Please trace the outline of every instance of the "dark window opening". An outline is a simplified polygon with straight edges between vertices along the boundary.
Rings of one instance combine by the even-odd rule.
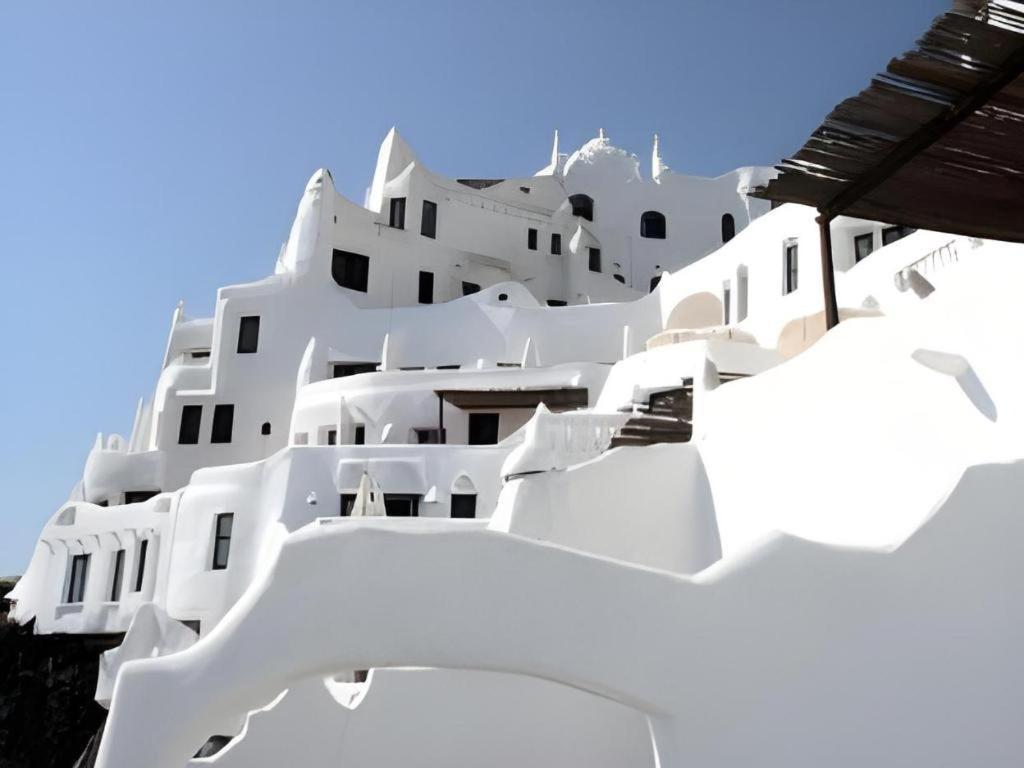
[[[109,598],[110,602],[118,602],[120,599],[122,588],[125,553],[125,549],[120,549],[115,552],[110,594]]]
[[[85,588],[89,557],[86,553],[79,555],[73,555],[71,563],[71,569],[66,596],[65,603],[80,603],[84,601]]]
[[[326,439],[327,445],[337,445],[337,429],[329,429],[326,434]]]
[[[431,201],[424,200],[422,208],[421,225],[421,235],[431,238],[436,238],[437,216],[437,204]]]
[[[898,225],[885,228],[882,231],[882,242],[883,246],[888,245],[899,240],[916,231],[914,228]]]
[[[457,494],[453,493],[451,496],[451,507],[450,514],[451,518],[471,519],[476,517],[475,513],[476,509],[476,494]]]
[[[650,279],[649,288],[650,291],[653,292],[659,284],[662,278],[662,275],[656,275]]]
[[[356,425],[354,429],[354,445],[361,445],[365,444],[365,425]]]
[[[434,280],[434,274],[429,271],[419,271],[418,296],[418,300],[420,304],[433,304]]]
[[[356,494],[348,493],[342,493],[340,496],[340,510],[339,512],[340,516],[351,516],[356,498]]]
[[[182,624],[190,629],[198,635],[201,634],[201,621],[196,619],[190,620],[179,620]]]
[[[360,670],[354,670],[353,675],[353,683],[365,683],[368,678],[368,674],[369,670],[362,669]]]
[[[558,233],[554,233],[551,235],[550,252],[553,255],[561,255],[561,235]]]
[[[623,275],[619,274],[615,274],[614,276],[613,274],[613,279],[623,284],[625,284],[625,279]]]
[[[152,498],[160,493],[160,491],[154,490],[145,490],[141,491],[125,491],[125,498],[124,503],[127,504],[140,503]]]
[[[728,242],[735,237],[735,221],[733,216],[728,213],[724,213],[721,219],[721,232],[722,242],[724,243]]]
[[[522,193],[529,194],[530,192],[530,188],[525,186],[520,186],[519,188]]]
[[[481,290],[481,286],[478,284],[466,281],[462,281],[462,286],[463,296],[473,294]]]
[[[339,286],[366,293],[368,289],[368,280],[369,258],[363,255],[334,248],[332,256],[332,277]]]
[[[332,378],[340,378],[360,374],[373,372],[377,371],[378,363],[332,363]]]
[[[264,422],[261,427],[261,435],[266,436],[271,435],[271,422]]]
[[[100,507],[108,507],[109,505],[109,499],[104,499],[99,501],[98,502],[97,500],[96,505]]]
[[[569,199],[572,209],[572,215],[580,217],[593,222],[593,210],[594,202],[592,198],[584,194],[570,195]]]
[[[195,759],[210,757],[214,756],[224,749],[231,740],[232,736],[222,735],[212,735],[203,745],[194,756]]]
[[[390,207],[389,226],[398,229],[405,229],[405,216],[406,198],[392,198],[390,201]]]
[[[499,413],[469,413],[469,428],[468,445],[489,445],[498,443],[499,421]]]
[[[459,370],[461,366],[458,364],[448,364],[444,365],[437,365],[435,370]]]
[[[189,352],[191,359],[208,359],[211,354],[210,350],[206,349],[199,349],[195,350],[192,350]]]
[[[601,273],[601,252],[599,248],[590,247],[588,250],[588,262],[589,270],[592,272]]]
[[[858,262],[867,257],[873,250],[873,233],[868,233],[855,236],[854,241],[855,261]]]
[[[239,330],[237,344],[237,353],[257,353],[260,322],[260,316],[246,316],[240,318]]]
[[[548,299],[546,303],[550,307],[563,307],[567,306],[567,301],[563,300],[555,299]]]
[[[136,575],[134,587],[134,591],[138,592],[142,590],[145,572],[146,559],[148,548],[148,540],[145,539],[140,542],[138,553],[138,558],[136,570]]]
[[[662,213],[655,211],[645,211],[641,217],[641,237],[653,239],[665,239],[667,230],[666,219]]]
[[[212,570],[222,570],[227,568],[229,555],[233,524],[233,513],[221,513],[216,516],[215,522],[214,541],[212,565]]]
[[[198,444],[199,438],[202,409],[202,405],[184,405],[182,408],[178,442],[181,444]]]
[[[211,443],[230,443],[232,439],[233,419],[234,404],[216,404],[214,411],[211,438]]]
[[[384,500],[386,515],[390,517],[414,517],[418,516],[418,511],[419,497],[415,495],[399,494],[390,494],[384,493]]]
[[[497,300],[502,302],[507,301],[509,297],[507,293],[499,293],[497,298],[499,299]]]
[[[528,228],[528,242],[527,246],[529,250],[537,250],[537,243],[538,233],[537,229],[533,228]]]
[[[783,293],[788,294],[796,290],[798,286],[798,246],[796,243],[785,246],[785,262],[784,285]]]
[[[437,428],[416,428],[414,431],[417,444],[441,444],[446,441],[442,438],[442,432]],[[444,430],[445,438],[447,430]]]

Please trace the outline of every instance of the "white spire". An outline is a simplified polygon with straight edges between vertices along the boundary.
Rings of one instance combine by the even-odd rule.
[[[605,132],[603,128],[599,128],[599,134],[598,138],[605,141],[606,137]]]
[[[658,181],[663,171],[667,169],[660,156],[660,147],[659,136],[655,132],[653,143],[651,166],[651,176],[653,180]]]
[[[553,146],[552,147],[550,162],[550,167],[555,169],[558,167],[559,153],[559,135],[557,127],[554,132]]]

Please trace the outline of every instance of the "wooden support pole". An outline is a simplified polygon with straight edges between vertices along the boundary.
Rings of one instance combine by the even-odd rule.
[[[835,286],[834,266],[832,255],[831,230],[831,218],[823,213],[816,218],[819,225],[822,278],[826,331],[831,329],[839,323],[839,318]]]

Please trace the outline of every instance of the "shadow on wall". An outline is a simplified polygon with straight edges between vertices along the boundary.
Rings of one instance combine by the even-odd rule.
[[[666,325],[666,329],[691,329],[722,325],[723,321],[723,304],[718,297],[708,292],[701,292],[687,297],[680,301],[669,315]]]
[[[786,359],[792,358],[807,349],[825,335],[826,330],[824,309],[814,314],[793,319],[786,324],[780,333],[776,346],[778,352]],[[861,308],[839,308],[839,317],[841,322],[849,319],[869,317],[879,317],[884,314],[878,310]]]

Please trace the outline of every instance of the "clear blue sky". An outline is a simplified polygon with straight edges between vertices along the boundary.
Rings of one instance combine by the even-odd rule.
[[[612,141],[647,159],[653,132],[662,134],[663,157],[677,171],[713,176],[742,164],[772,164],[797,147],[836,102],[862,88],[890,57],[908,47],[949,0],[757,0],[434,2],[231,1],[131,2],[7,2],[0,7],[0,459],[0,574],[22,573],[39,529],[75,484],[96,431],[129,433],[137,398],[151,391],[159,370],[172,310],[181,298],[191,314],[211,313],[217,287],[269,274],[307,178],[318,166],[330,167],[340,191],[361,202],[382,137],[394,123],[430,168],[452,176],[499,177],[530,174],[547,163],[553,128],[561,131],[563,149],[577,146],[604,127]]]

